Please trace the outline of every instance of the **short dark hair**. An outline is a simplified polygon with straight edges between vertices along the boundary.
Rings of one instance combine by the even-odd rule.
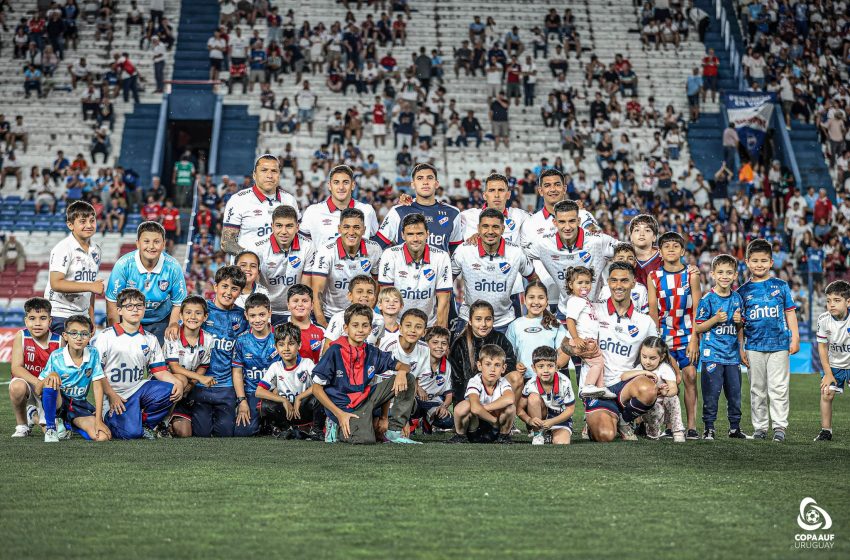
[[[403,323],[403,322],[407,316],[414,317],[422,320],[426,327],[428,322],[428,317],[421,309],[415,308],[410,308],[404,312],[401,316],[399,320],[399,324]]]
[[[306,295],[312,300],[313,296],[313,292],[312,288],[306,285],[298,283],[300,284],[295,284],[288,289],[287,294],[287,301],[293,297],[299,295]]]
[[[140,224],[137,229],[137,240],[141,238],[142,234],[147,233],[153,233],[158,234],[164,238],[165,238],[165,229],[160,223],[152,221],[145,221]]]
[[[500,181],[505,183],[506,187],[509,187],[508,180],[506,176],[502,174],[496,173],[490,173],[484,180],[484,189],[486,190],[488,184],[492,182],[500,182]]]
[[[436,167],[431,164],[426,162],[418,163],[413,167],[411,173],[411,179],[415,178],[415,175],[419,172],[423,170],[429,170],[433,172],[436,180],[438,173]]]
[[[494,208],[485,208],[480,214],[479,218],[479,222],[486,218],[493,218],[498,219],[500,223],[504,224],[505,220],[504,213],[500,212]]]
[[[646,225],[652,230],[654,235],[658,236],[659,226],[657,220],[652,215],[646,214],[639,214],[630,220],[628,228],[629,234],[631,234],[636,226],[642,224]]]
[[[562,184],[564,183],[564,175],[558,170],[554,168],[550,168],[541,172],[541,173],[538,179],[538,186],[541,186],[545,177],[555,176],[559,178]]]
[[[631,243],[627,242],[618,242],[614,247],[613,254],[616,255],[622,252],[628,252],[632,254],[632,255],[636,257],[636,251],[634,247]]]
[[[203,297],[197,295],[193,295],[187,297],[181,304],[180,308],[182,312],[188,305],[197,305],[202,307],[205,315],[208,314],[208,305],[206,301]]]
[[[426,219],[424,215],[420,213],[411,213],[404,217],[401,223],[401,230],[403,233],[405,229],[410,226],[420,225],[420,224],[424,226],[427,233],[428,229]]]
[[[850,282],[843,280],[837,280],[832,282],[826,287],[825,292],[826,296],[833,295],[837,295],[845,299],[850,299]]]
[[[258,254],[253,251],[248,250],[244,250],[237,254],[234,260],[234,263],[238,263],[242,257],[251,255],[253,257],[257,260],[258,264],[261,262]]]
[[[348,292],[352,293],[355,286],[359,284],[367,284],[371,285],[377,294],[378,288],[377,282],[370,276],[366,274],[362,274],[357,276],[356,276],[350,280],[348,288]]]
[[[96,216],[93,206],[87,202],[79,200],[73,202],[66,207],[66,222],[70,223],[74,223],[77,218],[83,217],[87,218],[91,216]]]
[[[253,172],[256,172],[258,166],[261,160],[274,160],[278,166],[278,170],[280,170],[280,160],[275,156],[269,153],[264,153],[259,156],[255,159],[255,163],[253,168]]]
[[[138,301],[144,304],[146,302],[146,298],[143,292],[135,288],[125,288],[118,293],[116,300],[116,305],[119,309],[124,306],[125,302],[132,301]]]
[[[617,270],[623,270],[628,271],[633,278],[635,275],[635,269],[630,263],[619,261],[615,261],[610,263],[608,271],[608,275],[610,278],[611,273]]]
[[[353,218],[359,220],[365,224],[365,216],[362,210],[356,208],[350,207],[352,208],[346,208],[341,211],[339,221],[341,224],[344,220]]]
[[[351,304],[344,312],[344,324],[349,325],[352,317],[356,315],[367,317],[370,323],[372,322],[374,315],[372,309],[365,305],[361,304]]]
[[[657,244],[660,249],[665,243],[672,242],[679,244],[681,248],[685,249],[686,245],[685,240],[683,236],[677,232],[671,231],[667,231],[658,237]]]
[[[354,173],[351,167],[345,164],[341,164],[336,166],[331,169],[328,175],[329,182],[335,174],[340,173],[346,174],[353,182],[354,178]]]
[[[272,214],[272,223],[279,219],[290,219],[298,223],[298,215],[296,209],[288,205],[278,205],[274,210]]]
[[[238,267],[234,265],[228,265],[217,269],[213,283],[218,284],[226,280],[230,280],[233,284],[241,289],[244,288],[247,282],[244,272]]]
[[[49,316],[52,312],[52,306],[48,299],[40,297],[34,297],[27,300],[24,304],[24,313],[28,314],[35,311],[46,311]]]
[[[555,204],[553,209],[555,214],[565,212],[579,212],[579,206],[575,201],[571,200],[564,200]]]
[[[274,343],[277,344],[287,339],[288,338],[293,340],[299,347],[301,343],[301,330],[297,325],[288,322],[277,325],[274,329],[273,333],[274,339]]]
[[[505,350],[501,347],[495,344],[486,344],[481,347],[478,356],[478,361],[482,361],[486,358],[493,359],[501,359],[506,361],[506,354]]]
[[[74,323],[86,325],[92,335],[93,334],[94,328],[93,323],[88,315],[80,314],[76,314],[68,317],[64,322],[63,326],[63,330],[67,331],[70,325]]]
[[[423,340],[427,342],[436,337],[443,337],[450,341],[451,341],[451,333],[447,328],[436,325],[426,329],[425,335],[423,336]]]
[[[256,307],[263,307],[271,311],[271,303],[269,298],[266,294],[260,293],[253,293],[246,299],[245,303],[244,308],[246,312],[250,309]]]
[[[738,263],[737,259],[733,256],[728,254],[719,254],[712,260],[711,265],[711,270],[713,271],[721,265],[729,265],[734,269],[732,270],[737,270]]]
[[[752,241],[748,244],[746,251],[746,259],[750,259],[754,253],[767,253],[772,259],[772,247],[770,243],[764,239],[759,238]]]
[[[536,348],[532,353],[532,364],[537,364],[538,362],[545,361],[557,362],[558,353],[553,347],[544,345]]]

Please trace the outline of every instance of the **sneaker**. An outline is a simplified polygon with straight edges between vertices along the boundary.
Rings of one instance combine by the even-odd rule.
[[[409,438],[403,436],[402,432],[389,430],[385,434],[385,439],[391,443],[400,444],[422,444],[422,442],[415,441]]]
[[[56,429],[49,428],[45,431],[44,440],[47,443],[54,443],[59,442],[59,437]]]
[[[156,433],[153,429],[145,427],[143,430],[142,439],[150,440],[154,440],[158,438],[157,437]]]
[[[14,432],[11,437],[16,438],[21,438],[29,436],[31,431],[30,427],[26,425],[17,425]]]
[[[772,440],[773,442],[777,442],[781,443],[785,441],[786,437],[785,430],[783,429],[775,429],[774,432]]]
[[[621,438],[625,441],[637,441],[638,439],[634,433],[632,428],[630,424],[626,423],[623,423],[617,427]]]
[[[495,442],[495,443],[500,444],[513,444],[513,442],[512,438],[510,434],[499,434]]]
[[[607,388],[603,388],[603,392],[600,398],[609,400],[617,398],[617,394],[612,392]]]
[[[685,435],[686,439],[689,440],[699,440],[700,438],[699,433],[694,429],[688,429]]]
[[[276,439],[289,440],[294,438],[293,432],[291,428],[287,428],[283,430],[278,430],[275,436]]]
[[[325,437],[325,443],[338,443],[338,437],[339,425],[335,422],[329,419],[326,424]]]
[[[173,437],[168,425],[164,421],[155,428],[155,434],[157,438],[162,439],[170,439]]]
[[[60,440],[70,440],[74,433],[72,429],[67,429],[63,420],[57,419],[56,423],[58,436]]]
[[[447,444],[465,444],[470,443],[468,438],[466,434],[456,434],[446,441]]]
[[[605,388],[594,385],[589,384],[582,386],[579,392],[579,396],[583,398],[600,397],[605,392]]]
[[[732,439],[753,439],[741,431],[740,428],[736,428],[729,431],[728,437]]]
[[[843,394],[844,390],[840,387],[832,383],[829,387],[829,392],[830,392],[838,394]]]
[[[522,432],[518,427],[514,426],[511,430],[510,435],[521,435],[522,433]]]
[[[319,431],[314,428],[307,433],[307,439],[311,441],[322,441],[324,438],[323,434]]]
[[[548,430],[544,432],[544,443],[547,444],[551,445],[553,442],[553,432],[550,430]]]
[[[686,441],[686,436],[683,432],[679,431],[673,433],[673,439],[674,443],[685,443]]]
[[[815,441],[831,441],[832,439],[832,432],[831,430],[821,429],[820,433],[818,435],[814,440]]]
[[[660,439],[672,439],[673,435],[673,433],[671,429],[667,429],[660,435]]]
[[[35,418],[38,414],[38,408],[34,405],[27,405],[26,411],[27,427],[32,428],[35,424]]]
[[[756,430],[753,435],[752,438],[755,440],[766,440],[767,438],[767,431],[765,430]]]
[[[707,428],[704,431],[702,438],[704,440],[710,441],[714,441],[715,440],[715,436],[716,434],[714,429]]]
[[[542,432],[534,432],[534,435],[532,439],[532,445],[544,445],[545,441],[545,440],[544,436]]]
[[[586,423],[582,429],[581,434],[581,438],[584,440],[588,440],[590,439],[588,431],[588,427]]]

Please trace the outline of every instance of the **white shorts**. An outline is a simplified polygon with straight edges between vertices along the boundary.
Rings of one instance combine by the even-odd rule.
[[[27,407],[32,406],[36,406],[40,424],[45,425],[43,409],[41,399],[36,396],[34,387],[24,379],[16,377],[13,377],[10,382],[10,387],[16,383],[22,383],[26,385],[27,389],[27,401],[26,403]]]
[[[373,135],[377,136],[381,136],[386,134],[386,124],[382,123],[373,123],[372,127],[373,133]]]
[[[260,109],[260,122],[274,122],[276,119],[276,111],[273,109],[264,107]]]

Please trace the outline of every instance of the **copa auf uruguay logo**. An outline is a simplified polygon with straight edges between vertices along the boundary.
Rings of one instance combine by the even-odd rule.
[[[432,281],[435,277],[436,276],[435,272],[431,269],[424,269],[423,271],[423,275],[428,281]]]
[[[580,251],[579,253],[579,257],[583,262],[588,263],[590,262],[592,257],[590,253],[585,251]]]
[[[812,497],[806,497],[801,500],[797,520],[798,526],[806,532],[795,534],[795,548],[802,549],[831,549],[834,544],[834,533],[817,532],[829,530],[832,526],[832,518],[824,508],[820,507]]]
[[[629,325],[627,328],[629,335],[634,338],[635,337],[639,334],[639,330],[637,326],[635,325]]]

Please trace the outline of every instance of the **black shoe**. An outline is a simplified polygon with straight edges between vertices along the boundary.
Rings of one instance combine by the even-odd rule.
[[[700,438],[699,434],[698,433],[695,429],[688,429],[685,436],[687,440],[699,440]]]
[[[170,431],[169,427],[166,423],[162,422],[155,428],[155,434],[157,438],[164,439],[170,439],[173,437]]]
[[[499,435],[496,440],[495,443],[500,444],[512,444],[514,443],[510,434],[499,434]]]
[[[832,439],[832,431],[830,430],[822,429],[816,438],[814,438],[814,441],[831,441]]]
[[[463,444],[470,443],[468,438],[466,434],[456,434],[446,441],[447,444]]]
[[[634,429],[634,434],[638,436],[642,436],[646,437],[646,426],[645,422],[641,422],[641,423],[637,425]]]
[[[312,441],[324,441],[324,436],[321,431],[317,431],[314,427],[306,434],[308,439]]]
[[[751,437],[741,431],[740,428],[736,428],[729,431],[728,437],[732,439],[751,439]]]
[[[711,441],[715,440],[715,431],[716,430],[707,428],[708,429],[705,429],[703,434],[702,439],[706,440]]]
[[[672,439],[673,437],[673,433],[671,429],[666,429],[660,437],[660,439]]]
[[[287,428],[287,429],[279,431],[275,436],[276,438],[286,440],[294,439],[294,437],[295,437],[291,428]]]

